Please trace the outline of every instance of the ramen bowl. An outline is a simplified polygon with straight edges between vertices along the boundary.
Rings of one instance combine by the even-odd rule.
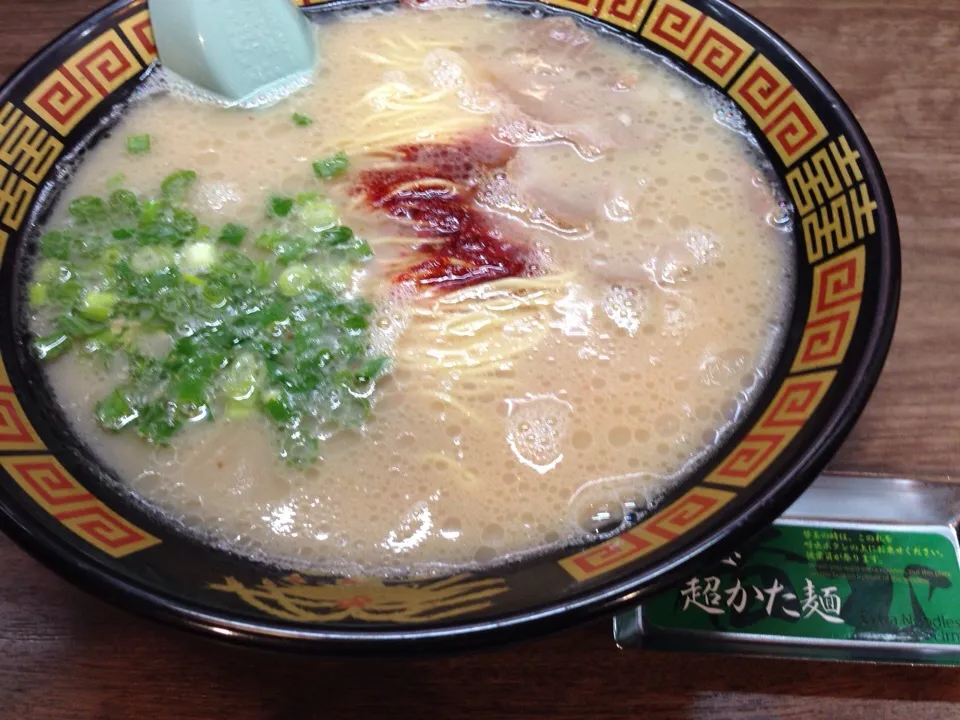
[[[67,173],[122,115],[128,99],[156,68],[156,55],[146,3],[121,0],[94,14],[46,47],[0,89],[0,351],[0,522],[7,533],[31,553],[80,587],[142,614],[219,637],[294,649],[381,650],[480,645],[525,637],[608,613],[668,588],[778,516],[822,470],[857,419],[879,375],[893,334],[899,291],[899,244],[891,198],[877,159],[850,111],[814,69],[770,30],[722,0],[555,0],[550,5],[516,0],[505,4],[519,12],[568,15],[590,27],[601,27],[664,58],[731,100],[739,109],[793,205],[792,243],[795,253],[792,305],[779,353],[762,392],[717,450],[618,535],[489,568],[424,579],[325,576],[260,562],[203,543],[120,491],[111,470],[71,431],[29,346],[23,279],[37,231],[65,183]],[[305,13],[329,13],[366,6],[350,0],[300,1]]]

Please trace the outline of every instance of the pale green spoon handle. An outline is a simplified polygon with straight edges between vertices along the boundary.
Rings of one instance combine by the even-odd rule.
[[[148,0],[154,37],[161,63],[178,75],[220,98],[227,104],[242,104],[256,97],[266,97],[314,71],[317,59],[316,39],[310,24],[289,0]]]

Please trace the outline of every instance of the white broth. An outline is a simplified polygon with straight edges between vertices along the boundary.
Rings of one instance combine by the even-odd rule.
[[[349,15],[317,26],[323,65],[314,84],[267,110],[222,109],[161,90],[134,102],[117,127],[80,164],[48,225],[68,223],[67,202],[84,194],[106,195],[120,173],[125,187],[143,195],[155,193],[164,177],[183,168],[198,173],[188,206],[209,227],[242,222],[254,236],[267,225],[263,206],[273,194],[326,193],[340,211],[341,220],[369,243],[375,257],[353,276],[350,290],[376,306],[374,344],[393,359],[372,393],[372,411],[359,426],[320,439],[316,463],[292,468],[278,456],[276,429],[262,413],[189,423],[164,446],[151,445],[134,432],[104,431],[95,419],[96,404],[117,386],[122,371],[72,351],[46,366],[62,410],[81,437],[130,490],[168,517],[222,546],[302,568],[348,573],[427,573],[493,562],[591,538],[628,521],[711,451],[749,405],[775,353],[792,286],[792,253],[781,207],[747,139],[715,120],[728,110],[694,82],[657,60],[562,18],[533,18],[474,7]],[[470,178],[469,218],[482,217],[489,234],[524,249],[527,265],[518,275],[438,290],[396,282],[397,268],[424,257],[422,244],[441,243],[363,201],[363,172],[402,162],[389,148],[405,144],[450,142],[477,131],[508,156],[475,172]],[[340,179],[318,181],[310,164],[339,150],[347,151],[351,169]],[[127,137],[150,135],[150,152],[128,153]],[[40,334],[51,322],[40,308],[32,321]],[[463,192],[452,181],[436,192]]]

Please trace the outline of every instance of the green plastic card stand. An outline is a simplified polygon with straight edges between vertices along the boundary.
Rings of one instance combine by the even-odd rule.
[[[670,591],[614,618],[614,636],[619,646],[839,660],[960,665],[960,567],[956,526],[960,511],[960,486],[887,477],[823,475],[773,524],[711,568]]]

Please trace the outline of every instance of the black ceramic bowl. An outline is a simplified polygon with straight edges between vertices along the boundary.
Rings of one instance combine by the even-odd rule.
[[[426,581],[394,582],[299,575],[223,553],[184,536],[111,490],[108,471],[69,432],[25,343],[21,274],[37,224],[58,194],[58,169],[95,141],[114,112],[150,72],[156,59],[145,2],[119,0],[75,27],[38,54],[0,90],[0,357],[0,521],[7,532],[38,558],[92,593],[151,616],[212,634],[287,648],[357,649],[471,645],[524,637],[608,612],[669,586],[781,513],[825,465],[855,421],[877,380],[893,332],[899,292],[899,246],[892,201],[875,155],[851,113],[819,74],[772,32],[722,0],[552,0],[553,7],[515,0],[513,7],[577,15],[590,24],[602,24],[667,58],[734,99],[794,202],[797,275],[793,313],[781,355],[768,386],[738,430],[701,470],[689,477],[635,527],[603,542],[482,572]],[[334,13],[351,2],[333,0],[305,11]]]

